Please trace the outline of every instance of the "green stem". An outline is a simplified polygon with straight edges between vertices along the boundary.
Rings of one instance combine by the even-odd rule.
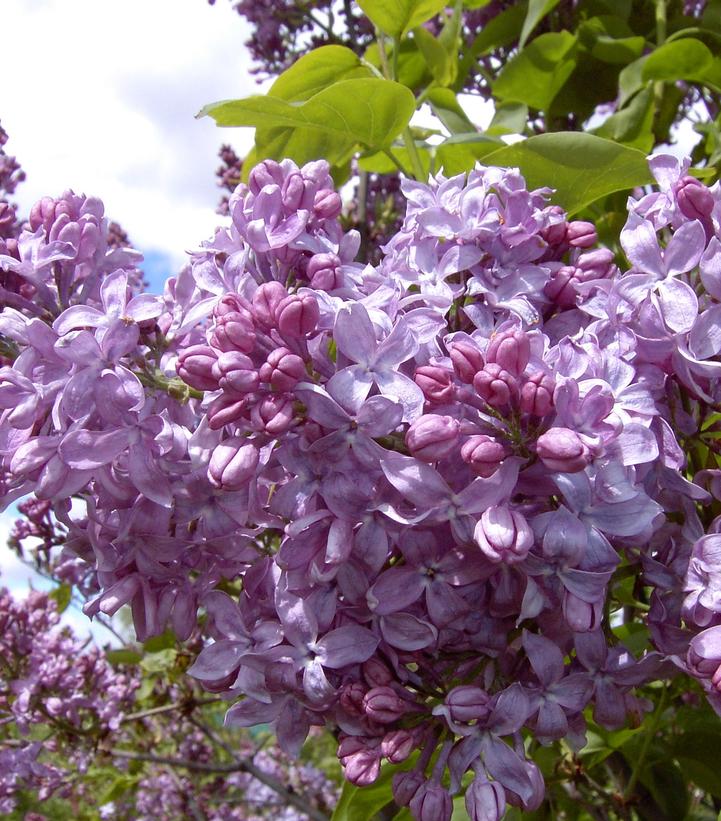
[[[395,165],[405,176],[410,177],[412,176],[402,163],[398,159],[393,153],[390,149],[383,149],[383,152]]]
[[[651,719],[650,725],[646,732],[641,749],[633,767],[631,774],[623,793],[623,801],[626,802],[632,797],[633,791],[641,773],[649,747],[657,732],[668,698],[668,687],[664,686],[663,692],[655,711]]]
[[[424,181],[425,175],[422,163],[412,134],[409,125],[403,130],[403,140],[409,155],[414,176],[416,180]]]

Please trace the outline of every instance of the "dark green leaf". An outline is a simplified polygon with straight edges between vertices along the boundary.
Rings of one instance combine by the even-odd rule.
[[[641,769],[640,781],[649,791],[662,814],[654,816],[661,821],[677,821],[684,818],[689,804],[689,791],[682,772],[676,762],[667,759],[658,761]],[[633,764],[633,760],[628,763]]]
[[[492,18],[482,29],[461,61],[455,85],[457,92],[461,89],[477,57],[482,56],[495,49],[509,45],[518,38],[525,16],[527,4],[523,2],[514,5]]]
[[[67,584],[61,584],[49,593],[49,598],[55,602],[58,613],[63,613],[70,604],[72,597],[72,587]]]
[[[118,775],[103,794],[102,793],[98,802],[99,806],[115,801],[120,798],[128,791],[135,786],[137,779],[131,777],[127,775]]]
[[[399,39],[410,30],[418,26],[434,16],[446,6],[446,0],[357,0],[359,6],[370,20],[387,35]]]
[[[472,170],[478,160],[483,159],[488,155],[497,151],[502,144],[500,140],[477,133],[455,135],[436,147],[437,167],[443,170],[446,175],[450,176]]]
[[[484,156],[484,163],[511,167],[518,166],[526,179],[529,188],[549,186],[557,190],[552,199],[573,214],[594,201],[615,191],[624,190],[652,182],[646,159],[643,152],[589,134],[573,132],[559,132],[539,135]]]
[[[660,80],[674,82],[678,80],[698,80],[702,79],[706,71],[712,67],[713,55],[707,46],[699,40],[692,38],[685,38],[666,43],[659,47],[648,56],[643,66],[642,73],[643,80]]]
[[[374,783],[367,787],[357,787],[346,781],[343,786],[340,798],[333,813],[331,821],[370,821],[377,812],[393,801],[391,787],[393,775],[401,769],[398,765],[386,765],[381,768],[380,775]]]
[[[119,648],[121,649],[110,650],[106,651],[106,657],[109,663],[115,666],[123,664],[134,665],[139,663],[143,656],[137,651],[127,648]]]
[[[627,107],[609,117],[603,124],[593,131],[596,135],[614,140],[647,152],[653,147],[654,137],[652,132],[654,111],[654,99],[653,90],[650,86],[635,96]]]
[[[451,134],[463,134],[475,131],[475,127],[466,114],[459,102],[456,95],[449,89],[435,88],[429,91],[426,98],[435,114]]]
[[[575,66],[575,53],[576,39],[574,35],[564,32],[544,34],[534,39],[532,43],[508,62],[493,85],[494,95],[500,100],[524,103],[537,110],[546,111],[556,95],[570,76]]]
[[[559,0],[529,0],[528,8],[521,32],[519,44],[519,48],[523,49],[528,38],[531,33],[543,18],[558,5]]]

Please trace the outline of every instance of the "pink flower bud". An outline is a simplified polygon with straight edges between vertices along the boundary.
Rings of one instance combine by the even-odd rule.
[[[541,460],[546,467],[553,471],[571,473],[582,471],[591,461],[592,457],[588,448],[576,433],[568,428],[556,427],[550,429],[539,437],[536,444],[536,450]]]
[[[450,417],[433,414],[425,414],[412,423],[405,437],[406,444],[413,456],[423,461],[430,462],[438,461],[453,452],[458,442],[460,425],[458,421]]]
[[[304,361],[297,355],[291,353],[286,347],[281,347],[272,351],[268,356],[267,360],[261,367],[259,371],[260,378],[263,382],[270,383],[274,390],[285,392],[290,391],[302,379],[307,375]]]
[[[182,380],[193,388],[203,391],[212,391],[218,389],[218,378],[213,374],[213,367],[217,360],[215,351],[207,345],[194,345],[181,352],[176,363],[176,371]]]
[[[344,685],[341,689],[339,699],[341,707],[349,714],[355,716],[362,716],[364,713],[363,700],[367,690],[358,682],[354,682]]]
[[[573,284],[579,280],[577,269],[573,266],[563,266],[551,274],[551,279],[546,282],[543,289],[544,295],[555,304],[563,308],[568,308],[576,305],[577,297],[577,293]]]
[[[452,398],[454,391],[454,386],[451,372],[442,367],[434,365],[428,365],[417,368],[414,379],[416,383],[421,389],[426,399],[431,402],[440,403],[447,402]]]
[[[217,378],[219,387],[223,390],[241,395],[252,392],[257,389],[259,382],[259,376],[250,358],[239,351],[229,351],[221,353],[213,367],[213,375]]]
[[[446,704],[449,708],[450,715],[453,721],[460,723],[468,723],[475,720],[484,721],[491,713],[491,697],[481,688],[471,685],[464,685],[453,688],[446,697]]]
[[[291,212],[296,211],[300,208],[305,188],[305,184],[302,175],[298,172],[293,172],[285,178],[281,187],[281,197],[284,208]]]
[[[257,447],[242,437],[233,437],[225,440],[215,447],[212,453],[208,469],[208,478],[215,487],[230,491],[239,490],[247,485],[255,475],[259,459],[259,453]]]
[[[550,246],[558,246],[566,242],[566,236],[567,222],[565,218],[565,213],[560,206],[551,206],[548,210],[553,215],[551,224],[542,229],[541,236]]]
[[[508,452],[504,445],[490,436],[481,434],[470,436],[461,448],[461,457],[472,469],[475,473],[484,478],[488,478],[494,474],[503,460],[508,456]]]
[[[212,345],[222,351],[239,351],[247,354],[253,350],[255,343],[255,334],[252,319],[246,312],[227,312],[217,317],[210,341]]]
[[[469,341],[460,340],[449,345],[449,354],[456,374],[460,380],[468,384],[472,384],[473,378],[477,372],[483,368],[484,364],[484,358],[479,348]]]
[[[14,207],[9,203],[5,201],[0,201],[0,237],[9,237],[13,230],[16,220],[16,213]]]
[[[397,764],[406,760],[415,747],[415,739],[413,734],[407,730],[402,729],[390,732],[385,735],[381,744],[381,749],[383,756],[387,758],[391,763]]]
[[[286,431],[292,424],[294,413],[292,400],[287,395],[272,394],[265,397],[251,409],[250,420],[256,430],[264,431],[272,435],[277,435]]]
[[[601,279],[611,277],[616,269],[613,252],[606,248],[601,248],[581,254],[576,262],[576,274],[578,278],[585,282],[593,279]]]
[[[288,296],[288,292],[280,282],[272,281],[260,285],[253,295],[252,302],[252,306],[256,317],[261,323],[267,327],[274,327],[276,322],[276,317],[275,312],[280,302]]]
[[[364,697],[363,704],[366,714],[372,721],[383,724],[391,724],[407,712],[407,704],[396,693],[391,687],[375,687],[368,691]]]
[[[685,176],[674,186],[679,210],[689,219],[695,219],[703,222],[707,221],[713,211],[715,203],[712,192],[699,180],[689,176]]]
[[[503,562],[507,564],[513,564],[523,561],[527,555],[534,542],[533,532],[524,516],[504,505],[488,507],[483,513],[474,531],[474,537],[481,550],[488,559],[493,562]]]
[[[319,219],[335,219],[340,215],[342,208],[342,201],[340,195],[331,189],[322,189],[316,192],[314,199],[313,208],[314,212]]]
[[[572,631],[577,632],[590,632],[600,627],[603,617],[603,599],[597,602],[589,603],[569,592],[565,591],[563,602],[563,617]]]
[[[566,231],[566,240],[571,246],[581,248],[587,248],[592,246],[596,243],[598,239],[595,227],[591,222],[575,220],[568,223]]]
[[[55,219],[55,211],[56,201],[51,197],[46,196],[34,203],[30,211],[29,220],[30,226],[32,231],[36,231],[42,225],[48,234]]]
[[[367,739],[360,737],[347,737],[341,740],[338,750],[338,757],[343,767],[346,779],[357,786],[367,786],[371,784],[377,779],[380,769],[381,756],[380,747],[377,739]]]
[[[248,403],[246,397],[238,398],[232,395],[224,394],[215,399],[208,408],[207,412],[208,424],[211,430],[218,430],[227,425],[236,422],[242,418],[248,418]]]
[[[379,687],[388,685],[394,680],[394,676],[389,668],[383,662],[376,658],[372,657],[363,664],[362,668],[363,676],[370,687]]]
[[[516,377],[496,363],[487,363],[482,370],[478,372],[474,378],[473,385],[479,396],[495,409],[503,409],[517,400],[519,393],[518,383]]]
[[[555,388],[555,381],[550,375],[539,370],[530,375],[521,387],[520,405],[521,411],[526,414],[542,417],[550,413],[554,406],[553,395]]]
[[[497,363],[502,368],[517,377],[521,375],[528,364],[530,356],[530,341],[527,334],[520,330],[508,330],[494,335],[491,339],[486,352],[486,363]]]
[[[320,309],[317,301],[311,296],[290,295],[284,299],[277,305],[275,314],[278,328],[283,335],[289,338],[302,338],[316,329],[320,316]]]
[[[477,776],[466,791],[465,802],[470,821],[499,821],[503,818],[506,808],[505,792],[501,784],[497,781],[491,782],[484,778]]]
[[[414,770],[409,772],[399,772],[394,775],[392,781],[392,790],[395,801],[400,806],[408,806],[413,797],[420,788],[425,782],[425,776],[420,772]]]
[[[329,291],[334,290],[342,286],[343,282],[343,277],[340,271],[341,260],[336,254],[328,253],[320,253],[313,256],[308,263],[307,270],[307,276],[310,282],[311,287],[315,289]]]
[[[251,192],[256,195],[266,186],[275,184],[281,185],[284,177],[282,168],[276,161],[270,160],[265,160],[254,167],[249,174],[249,187]]]
[[[439,784],[431,781],[420,786],[409,805],[414,818],[418,821],[450,821],[452,814],[453,806],[451,797],[448,791]]]

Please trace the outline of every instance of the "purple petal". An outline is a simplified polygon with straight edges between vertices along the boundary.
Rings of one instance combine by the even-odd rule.
[[[160,297],[150,294],[140,294],[132,299],[128,304],[125,311],[125,315],[131,318],[136,322],[141,322],[156,318],[163,312],[163,306]]]
[[[704,228],[697,219],[684,224],[675,231],[664,252],[664,260],[667,273],[672,276],[689,271],[697,265],[706,246],[706,238]]]
[[[356,302],[345,306],[339,311],[336,317],[333,334],[338,350],[353,362],[359,363],[367,366],[371,363],[377,347],[376,336],[374,328],[365,307],[360,303]]]
[[[403,408],[403,421],[412,422],[421,415],[423,411],[424,397],[422,391],[416,383],[404,374],[389,370],[375,372],[375,380],[381,393],[385,396],[399,402]]]
[[[65,436],[58,449],[59,454],[65,464],[72,468],[83,470],[91,470],[109,463],[127,447],[128,441],[128,429],[105,431],[78,430],[70,433]]]
[[[437,639],[437,629],[430,624],[407,613],[395,613],[381,618],[380,625],[384,640],[393,647],[401,650],[412,651],[432,647]]]
[[[101,287],[101,299],[106,313],[109,317],[116,318],[121,317],[124,313],[127,302],[127,293],[128,289],[127,276],[125,272],[119,269],[108,275],[103,281]]]
[[[718,237],[713,236],[701,258],[699,267],[702,281],[707,292],[717,300],[721,300],[721,242]]]
[[[340,668],[350,664],[364,662],[375,652],[379,642],[379,638],[366,628],[356,625],[348,625],[331,631],[316,643],[316,648],[323,665],[335,669]]]
[[[426,509],[436,507],[451,496],[450,488],[435,469],[414,458],[403,455],[393,451],[388,451],[381,461],[381,467],[387,479],[404,497],[412,502],[418,507]]]
[[[546,688],[551,684],[560,680],[563,674],[563,657],[558,646],[545,637],[524,631],[523,636],[523,645],[532,667],[541,684]]]
[[[621,244],[628,258],[636,270],[655,275],[659,280],[666,276],[666,269],[663,262],[655,228],[650,221],[643,219],[632,211],[625,226],[621,233]]]
[[[228,676],[239,667],[243,655],[248,648],[248,641],[222,639],[204,648],[192,666],[187,670],[188,674],[198,679],[210,681],[223,679]]]
[[[424,579],[420,572],[414,568],[403,566],[395,566],[383,572],[369,590],[367,595],[369,607],[381,616],[400,611],[416,601],[422,594],[424,587]]]
[[[668,278],[658,285],[658,292],[663,318],[668,328],[675,333],[686,333],[691,330],[698,315],[698,300],[692,288],[681,280]]]
[[[70,331],[77,328],[90,327],[98,327],[106,323],[106,317],[102,312],[95,308],[85,305],[75,305],[66,309],[53,323],[53,328],[59,336],[63,336]]]
[[[226,726],[247,727],[269,723],[276,718],[283,706],[283,701],[279,700],[269,703],[263,703],[251,698],[245,698],[244,700],[237,702],[227,711],[224,722]]]

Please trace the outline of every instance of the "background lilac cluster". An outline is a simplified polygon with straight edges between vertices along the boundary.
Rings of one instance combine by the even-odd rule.
[[[517,170],[480,167],[466,176],[403,183],[407,214],[377,266],[356,262],[361,236],[340,226],[341,202],[324,163],[261,162],[228,201],[232,224],[201,245],[159,298],[139,293],[135,253],[112,245],[100,201],[71,194],[38,203],[16,244],[0,257],[9,293],[0,328],[15,353],[0,371],[2,486],[5,503],[31,492],[49,503],[67,533],[63,559],[91,571],[98,590],[85,612],[111,614],[128,602],[141,640],[171,627],[182,640],[192,634],[202,607],[212,639],[189,671],[210,690],[238,700],[226,715],[229,726],[271,723],[284,749],[296,753],[312,724],[333,727],[346,777],[359,786],[374,782],[383,760],[409,763],[394,779],[395,800],[423,821],[447,818],[465,772],[475,773],[465,799],[471,818],[501,817],[507,803],[532,810],[544,798],[543,778],[523,747],[524,729],[544,745],[563,738],[576,750],[584,744],[586,706],[601,727],[618,728],[648,707],[634,688],[682,670],[700,679],[715,706],[721,659],[718,539],[711,500],[721,497],[717,464],[696,464],[689,444],[717,425],[721,277],[720,194],[687,175],[687,164],[661,154],[650,159],[657,188],[632,200],[620,240],[630,267],[621,272],[589,222],[570,221],[545,190],[529,192]],[[614,637],[625,611],[609,612],[610,585],[631,576],[656,649],[636,658]],[[242,579],[242,592],[230,596],[226,582]]]

